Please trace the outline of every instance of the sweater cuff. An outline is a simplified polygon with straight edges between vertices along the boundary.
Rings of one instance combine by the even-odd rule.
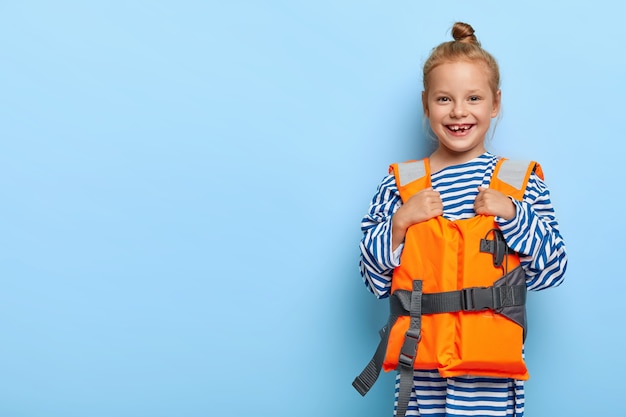
[[[404,245],[404,243],[401,243],[396,250],[392,252],[391,263],[394,268],[400,265],[400,260]]]

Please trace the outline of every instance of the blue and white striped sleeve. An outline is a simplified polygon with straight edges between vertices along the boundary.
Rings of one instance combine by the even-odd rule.
[[[561,285],[567,266],[567,255],[565,245],[559,230],[558,224],[550,198],[550,193],[544,182],[534,173],[530,177],[522,202],[513,200],[517,208],[515,217],[509,221],[496,217],[497,222],[509,246],[520,254],[520,261],[526,272],[527,289],[536,291],[556,286]]]
[[[401,206],[401,199],[393,175],[387,175],[379,186],[371,202],[369,210],[361,222],[361,229],[364,235],[360,243],[360,272],[368,289],[379,298],[384,298],[389,295],[393,271],[395,267],[399,265],[399,256],[402,246],[392,252],[392,228],[391,219],[393,214]]]

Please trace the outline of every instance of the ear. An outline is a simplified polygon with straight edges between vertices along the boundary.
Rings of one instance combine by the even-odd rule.
[[[429,118],[429,113],[427,97],[427,94],[424,90],[422,93],[422,99],[423,111],[426,118]]]
[[[501,90],[498,90],[494,96],[493,107],[491,117],[493,118],[497,116],[500,110],[501,102]]]

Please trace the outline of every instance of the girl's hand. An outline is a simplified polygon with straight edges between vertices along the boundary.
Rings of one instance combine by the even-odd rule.
[[[404,240],[406,232],[411,225],[425,221],[443,214],[443,205],[440,194],[431,188],[427,188],[418,192],[414,195],[398,209],[392,218],[392,249],[395,250]]]
[[[496,190],[485,187],[478,187],[479,193],[474,202],[474,210],[476,214],[497,216],[510,221],[516,214],[516,206],[508,196]]]

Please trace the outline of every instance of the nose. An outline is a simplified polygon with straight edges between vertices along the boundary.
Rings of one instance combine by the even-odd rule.
[[[453,104],[450,115],[453,118],[459,118],[464,117],[467,113],[465,106],[465,105],[462,101],[460,102],[458,101]]]

